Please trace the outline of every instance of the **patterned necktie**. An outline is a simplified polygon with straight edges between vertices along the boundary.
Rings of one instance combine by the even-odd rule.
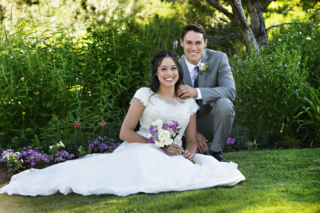
[[[199,71],[199,66],[195,66],[194,69],[195,71],[193,76],[194,82],[194,88],[198,87],[198,83]]]

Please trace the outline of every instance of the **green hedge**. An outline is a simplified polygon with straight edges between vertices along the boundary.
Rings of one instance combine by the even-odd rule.
[[[248,129],[248,135],[242,136],[251,140],[258,139],[257,142],[264,144],[266,138],[273,140],[280,140],[285,136],[296,137],[303,139],[307,131],[299,131],[300,136],[296,134],[299,124],[296,117],[307,105],[304,97],[309,97],[309,86],[315,88],[319,88],[320,65],[320,57],[318,53],[320,50],[320,29],[319,25],[296,24],[294,25],[283,26],[269,31],[269,40],[268,45],[263,47],[261,51],[252,55],[239,52],[239,55],[231,59],[237,90],[237,98],[235,104],[236,115],[235,124],[239,127]],[[259,134],[264,136],[259,138]]]
[[[0,126],[0,147],[8,147],[17,149],[30,144],[47,147],[55,141],[63,141],[66,145],[75,149],[80,145],[87,142],[88,138],[100,135],[106,134],[107,130],[113,134],[117,134],[134,92],[139,88],[146,85],[150,76],[150,60],[157,51],[157,46],[148,41],[148,37],[139,37],[123,30],[108,26],[103,29],[98,29],[80,38],[74,37],[69,29],[61,26],[55,31],[41,27],[42,32],[34,32],[35,27],[30,30],[21,23],[15,27],[15,31],[7,31],[9,44],[2,39],[0,49],[1,53],[0,92],[0,115],[1,119]],[[82,129],[73,127],[75,121],[81,122]],[[104,121],[108,123],[105,127],[100,127],[98,123]],[[3,30],[0,38],[4,38]]]

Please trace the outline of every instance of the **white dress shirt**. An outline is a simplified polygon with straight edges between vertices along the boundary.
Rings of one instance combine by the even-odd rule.
[[[193,79],[195,71],[194,68],[196,65],[194,65],[190,63],[186,60],[186,59],[185,57],[186,64],[188,68],[191,80],[193,85],[194,85],[195,81],[194,77]],[[194,98],[198,100],[199,100],[203,99],[202,98],[201,92],[199,88],[196,88],[198,93],[198,96]],[[198,65],[196,66],[199,66],[201,61],[199,61]]]

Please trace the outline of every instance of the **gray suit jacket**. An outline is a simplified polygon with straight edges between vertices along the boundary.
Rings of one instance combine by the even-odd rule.
[[[212,107],[216,100],[220,98],[227,98],[233,102],[236,97],[236,89],[234,79],[229,64],[227,55],[224,53],[207,49],[205,49],[200,63],[210,63],[210,70],[202,73],[199,77],[199,88],[201,92],[202,98],[202,102],[200,105],[210,104]],[[184,74],[184,78],[183,83],[188,85],[192,87],[191,77],[187,66],[185,60],[185,54],[181,58],[181,63],[183,70]]]

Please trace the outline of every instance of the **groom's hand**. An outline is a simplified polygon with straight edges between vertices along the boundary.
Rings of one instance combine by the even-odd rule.
[[[204,136],[203,134],[197,131],[196,136],[198,148],[201,153],[203,153],[207,151],[208,150],[209,150],[207,143],[208,141]]]
[[[187,85],[180,85],[178,90],[177,93],[178,97],[182,99],[187,98],[193,98],[198,97],[198,92],[196,88],[191,87]]]

